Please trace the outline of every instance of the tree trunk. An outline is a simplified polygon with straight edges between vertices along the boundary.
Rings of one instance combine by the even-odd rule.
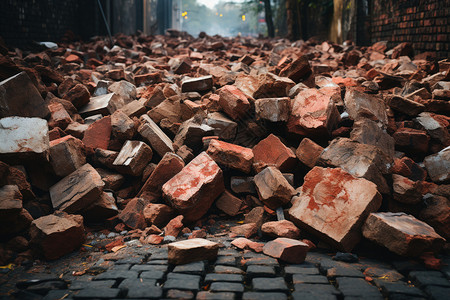
[[[273,37],[275,36],[275,32],[273,20],[272,15],[272,10],[270,0],[264,0],[265,14],[265,18],[268,30],[268,33],[269,37]]]
[[[287,0],[286,2],[287,24],[287,38],[291,40],[296,40],[300,39],[301,35],[301,25],[300,14],[299,5],[297,0]]]

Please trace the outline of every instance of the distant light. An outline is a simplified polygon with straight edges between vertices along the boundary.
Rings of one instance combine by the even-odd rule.
[[[218,15],[221,17],[223,17],[223,14]]]
[[[188,19],[188,17],[186,16],[184,16],[184,19]]]
[[[216,15],[219,15],[218,11],[217,13],[216,11]]]
[[[182,13],[182,16],[185,17],[187,16],[187,12],[186,11]]]
[[[246,16],[244,15],[242,15],[242,21],[246,21]]]

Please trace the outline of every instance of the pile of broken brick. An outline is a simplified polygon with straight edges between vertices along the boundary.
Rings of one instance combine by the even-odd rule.
[[[442,251],[450,234],[450,134],[450,61],[437,61],[430,52],[413,56],[411,45],[404,43],[388,51],[384,41],[362,49],[349,42],[341,46],[329,42],[273,40],[212,37],[202,34],[197,38],[170,29],[165,36],[116,36],[112,48],[103,38],[94,38],[88,43],[76,42],[34,53],[0,47],[0,193],[0,266],[12,261],[18,264],[35,258],[56,259],[79,248],[84,240],[86,224],[100,224],[111,231],[122,232],[144,244],[174,243],[169,246],[169,259],[173,263],[185,263],[197,257],[212,258],[217,254],[217,245],[204,239],[209,225],[219,218],[245,219],[243,224],[230,229],[234,246],[259,252],[293,263],[303,262],[306,252],[318,244],[349,252],[364,238],[382,246],[399,255],[411,257]],[[265,244],[249,240],[260,232],[274,240]],[[123,244],[123,235],[111,246]]]

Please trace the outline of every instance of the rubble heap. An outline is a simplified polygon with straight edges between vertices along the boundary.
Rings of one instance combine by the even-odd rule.
[[[0,239],[0,264],[30,260],[36,255],[55,260],[83,244],[85,227],[97,224],[148,244],[173,242],[182,235],[196,240],[175,242],[169,246],[169,259],[177,264],[217,255],[218,244],[206,241],[208,226],[219,218],[244,219],[244,224],[230,228],[235,247],[255,250],[288,262],[300,263],[314,243],[350,253],[363,237],[400,255],[419,256],[426,252],[439,253],[450,235],[450,134],[450,64],[448,60],[436,61],[429,52],[412,56],[410,44],[401,44],[389,51],[383,41],[362,49],[349,42],[339,45],[328,42],[273,40],[212,37],[202,34],[197,38],[171,29],[165,36],[116,36],[113,46],[97,36],[88,43],[75,42],[32,53],[0,47]],[[268,242],[264,244],[249,240],[257,236],[259,231]],[[119,236],[116,245],[120,245],[124,236]]]

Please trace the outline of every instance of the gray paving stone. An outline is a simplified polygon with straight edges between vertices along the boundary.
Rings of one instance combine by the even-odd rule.
[[[184,290],[171,289],[166,292],[166,298],[171,299],[183,299],[185,300],[194,299],[194,294],[192,291]]]
[[[342,293],[346,297],[354,296],[355,297],[373,297],[383,299],[377,287],[373,286],[368,283],[363,279],[359,278],[345,277],[340,277],[336,279],[338,288]]]
[[[410,260],[400,260],[398,261],[393,261],[392,264],[395,269],[399,272],[404,275],[408,275],[410,271],[427,271],[427,270],[424,265],[416,261]]]
[[[132,288],[128,289],[127,299],[128,298],[133,298],[140,299],[138,298],[151,299],[159,299],[162,297],[163,293],[163,289],[159,287],[152,285],[154,286],[147,284],[144,284],[136,286],[136,288]]]
[[[287,299],[287,295],[283,293],[275,292],[263,292],[265,293],[257,292],[245,292],[243,295],[242,300],[285,300]]]
[[[275,277],[276,275],[275,267],[274,266],[262,265],[251,265],[247,267],[246,274],[247,278],[252,279],[250,278],[261,277]]]
[[[46,300],[65,299],[69,299],[67,298],[71,295],[72,291],[66,290],[51,290],[42,298],[42,300]],[[0,299],[2,299],[1,296]]]
[[[314,275],[318,275],[320,274],[318,269],[315,267],[306,267],[295,265],[292,265],[284,267],[284,270],[286,274],[297,274]]]
[[[244,291],[244,286],[242,283],[230,282],[214,282],[211,284],[210,291],[213,292],[224,292],[243,293]]]
[[[91,289],[100,288],[111,288],[116,282],[116,280],[109,280],[89,281],[83,281],[75,280],[77,281],[72,281],[72,282],[69,287],[70,290],[79,290],[93,288]]]
[[[327,277],[331,278],[346,277],[363,278],[365,277],[363,273],[353,267],[349,266],[337,266],[333,268],[329,268],[327,271]]]
[[[78,293],[72,296],[76,299],[108,299],[117,298],[121,295],[121,290],[117,288],[97,288],[95,289],[84,289],[79,291]]]
[[[246,273],[242,270],[236,267],[228,266],[218,265],[214,267],[214,271],[215,273],[224,274],[242,274]]]
[[[152,279],[125,279],[119,284],[118,288],[120,288],[122,290],[130,290],[140,288],[156,286],[156,280]]]
[[[236,295],[234,293],[228,292],[213,293],[208,291],[200,291],[202,292],[198,292],[196,298],[198,300],[232,300],[236,299]]]
[[[167,260],[168,258],[168,251],[166,247],[165,249],[161,249],[152,253],[149,259],[149,261],[158,260]]]
[[[300,284],[304,283],[311,284],[329,284],[327,277],[320,275],[297,274],[293,274],[292,279],[293,284]]]
[[[134,271],[107,271],[93,278],[93,280],[100,280],[119,279],[124,279],[131,278],[129,279],[137,278],[138,276],[138,272]]]
[[[117,265],[122,264],[140,264],[142,263],[144,258],[142,257],[128,257],[130,258],[126,258],[118,260],[114,263]]]
[[[216,261],[215,262],[216,265],[221,265],[236,266],[237,262],[236,263],[236,258],[235,256],[227,255],[221,255],[223,256],[218,256]]]
[[[204,280],[205,283],[215,282],[219,281],[226,282],[243,282],[244,280],[244,276],[239,274],[222,274],[211,273],[207,274]]]
[[[419,289],[418,288],[406,285],[404,282],[389,282],[377,279],[374,280],[374,281],[377,287],[381,289],[382,294],[387,297],[393,294],[402,294],[417,297],[423,297],[424,293]]]
[[[181,273],[194,274],[201,275],[205,273],[205,263],[202,261],[196,261],[198,262],[194,262],[182,265],[177,265],[172,272],[177,273]]]
[[[291,294],[293,300],[319,300],[317,299],[324,300],[335,300],[337,299],[336,295],[323,293],[322,293],[300,292],[296,291]]]
[[[189,274],[177,273],[168,273],[167,275],[167,279],[173,279],[190,280],[196,280],[200,281],[201,277],[202,276]]]
[[[232,256],[236,257],[241,256],[241,253],[238,251],[234,249],[228,248],[230,249],[224,248],[218,250],[218,256]]]
[[[405,279],[404,278],[404,276],[395,270],[393,269],[374,267],[369,267],[364,270],[365,275],[376,279],[377,278],[381,278],[384,280],[393,282],[401,280]]]
[[[168,260],[161,260],[157,259],[159,260],[151,260],[146,263],[148,265],[161,265],[168,266]]]
[[[254,265],[267,265],[278,266],[279,264],[277,260],[273,258],[265,256],[261,256],[263,257],[255,257],[247,259],[244,262],[246,263],[243,265],[247,266]]]
[[[110,271],[113,270],[130,270],[130,268],[134,265],[130,264],[115,264],[110,270]]]
[[[326,274],[329,268],[330,269],[345,265],[341,262],[335,261],[328,257],[322,259],[318,262],[319,270],[322,274]]]
[[[425,288],[425,292],[429,295],[430,299],[439,300],[448,300],[449,298],[450,292],[450,288],[435,286],[428,286]]]
[[[441,272],[435,271],[413,271],[409,273],[409,277],[410,277],[412,281],[416,286],[423,287],[431,285],[436,286],[446,287],[450,287],[450,283],[448,279],[444,278],[443,274]]]
[[[185,290],[198,291],[200,287],[200,276],[187,274],[177,273],[170,273],[167,275],[167,279],[163,286],[165,290],[171,289],[180,290]]]
[[[415,297],[410,295],[398,294],[393,294],[389,296],[389,300],[425,300],[428,298],[422,297]]]
[[[156,271],[167,272],[168,268],[168,265],[149,265],[143,264],[145,265],[136,265],[132,266],[130,270],[133,271],[140,272],[147,271],[152,272]]]
[[[256,291],[264,291],[283,292],[288,292],[288,288],[285,281],[284,282],[284,278],[278,277],[274,277],[276,278],[254,278],[252,281],[253,290]]]
[[[334,287],[333,285],[329,284],[323,285],[325,284],[295,284],[293,289],[297,292],[304,292],[316,294],[323,294],[327,295],[331,294],[333,295],[340,296],[341,292]]]
[[[164,276],[165,273],[161,271],[143,271],[140,275],[139,277],[144,279],[148,279],[161,280],[165,277]]]

